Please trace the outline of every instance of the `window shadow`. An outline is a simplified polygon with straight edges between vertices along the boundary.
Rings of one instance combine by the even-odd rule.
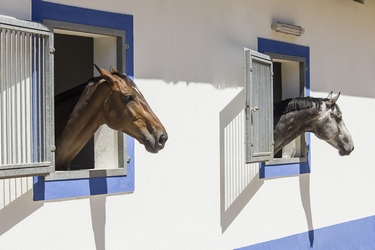
[[[32,181],[30,181],[30,178],[16,178],[18,179],[0,180],[0,205],[1,203],[0,210],[0,236],[2,235],[32,214],[43,206],[45,204],[42,202],[33,202],[33,198]]]
[[[314,230],[312,216],[311,202],[310,193],[310,175],[308,174],[303,174],[299,176],[299,179],[300,195],[301,197],[302,205],[304,209],[305,214],[308,228],[308,233],[310,245],[310,247],[313,247],[314,239]]]
[[[264,180],[259,179],[259,164],[246,164],[245,159],[245,115],[244,111],[245,105],[245,92],[243,89],[220,113],[220,208],[222,233],[226,230],[264,183]]]
[[[89,178],[90,194],[91,195],[90,200],[90,206],[92,227],[94,235],[96,250],[105,250],[105,236],[106,214],[106,196],[101,194],[108,194],[108,187],[107,178]]]
[[[106,234],[105,236],[106,214],[106,196],[102,195],[98,196],[94,196],[90,197],[90,205],[91,215],[92,227],[94,235],[96,250],[105,250]]]

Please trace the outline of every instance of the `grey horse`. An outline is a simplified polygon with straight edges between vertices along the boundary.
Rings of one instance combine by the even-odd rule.
[[[294,139],[305,132],[312,132],[320,139],[325,141],[337,149],[341,156],[348,155],[354,150],[353,140],[342,119],[342,114],[336,102],[340,95],[340,93],[334,97],[332,97],[332,91],[327,98],[299,97],[282,101],[274,105],[274,152],[275,154]]]

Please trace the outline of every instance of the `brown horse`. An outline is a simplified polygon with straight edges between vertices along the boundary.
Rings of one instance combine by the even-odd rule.
[[[125,75],[112,68],[109,72],[95,65],[101,76],[94,78],[86,84],[81,85],[73,89],[56,96],[55,106],[56,118],[55,137],[56,135],[56,149],[55,162],[56,170],[68,170],[70,162],[79,152],[94,134],[101,125],[105,124],[115,130],[123,132],[133,137],[145,146],[146,150],[152,153],[156,153],[163,148],[168,138],[165,128],[151,109],[143,96],[133,81]]]

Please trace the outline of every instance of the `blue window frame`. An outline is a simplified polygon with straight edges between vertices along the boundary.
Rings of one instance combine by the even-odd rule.
[[[60,180],[45,181],[43,176],[34,177],[34,200],[48,200],[86,196],[101,194],[126,193],[133,192],[135,187],[134,174],[134,138],[127,137],[127,154],[132,159],[127,165],[127,176],[121,176],[99,177],[91,178]],[[134,63],[133,28],[133,16],[129,15],[113,13],[64,5],[46,2],[39,0],[32,0],[32,21],[42,22],[45,19],[73,23],[122,30],[126,30],[126,42],[130,47],[126,51],[126,74],[133,79],[134,75],[133,61]]]
[[[276,54],[296,57],[300,57],[305,59],[306,72],[305,73],[305,92],[306,96],[310,96],[310,54],[309,47],[298,45],[277,41],[262,38],[258,38],[258,51],[262,53],[269,54]],[[260,163],[260,178],[271,178],[282,177],[301,174],[310,173],[311,162],[310,141],[310,135],[311,134],[307,133],[305,139],[307,144],[308,150],[306,156],[307,160],[303,162],[291,163],[287,164],[267,165],[264,163]]]

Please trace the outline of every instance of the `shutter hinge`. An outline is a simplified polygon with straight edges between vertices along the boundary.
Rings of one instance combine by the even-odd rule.
[[[129,44],[125,44],[125,49],[129,49],[130,47],[130,45]]]
[[[246,100],[246,109],[245,110],[246,114],[246,118],[249,119],[250,115],[250,101],[248,100]]]
[[[50,54],[54,54],[55,52],[55,48],[54,47],[50,47]]]

